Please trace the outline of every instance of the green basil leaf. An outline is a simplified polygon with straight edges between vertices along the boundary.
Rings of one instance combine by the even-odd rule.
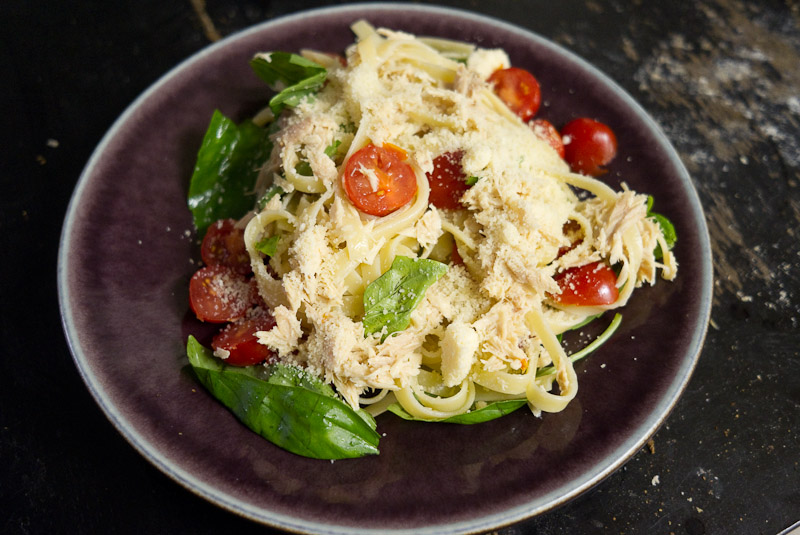
[[[295,167],[295,172],[300,175],[308,177],[313,176],[313,171],[308,161],[300,161]]]
[[[188,205],[192,212],[195,226],[202,235],[210,224],[220,219],[231,218],[238,219],[255,205],[256,198],[253,189],[260,167],[270,154],[272,146],[266,131],[247,120],[238,126],[216,109],[213,115],[199,151],[190,184],[188,195]]]
[[[341,140],[335,140],[323,151],[329,158],[334,159],[338,151],[338,149],[341,144]]]
[[[277,245],[279,241],[280,237],[279,235],[272,236],[266,237],[259,241],[255,244],[255,248],[260,252],[270,257],[274,256],[277,251]]]
[[[283,195],[285,192],[281,187],[276,185],[272,185],[264,194],[258,201],[257,205],[259,210],[263,210],[267,204],[274,196],[279,195]]]
[[[303,176],[313,176],[313,171],[309,162],[305,160],[300,160],[295,166],[295,172]],[[325,148],[324,153],[334,161],[337,154],[339,145],[341,144],[341,140],[334,140],[330,145]]]
[[[274,364],[269,367],[270,371],[268,382],[275,384],[281,384],[285,386],[293,386],[302,387],[328,397],[339,399],[333,388],[328,383],[298,367],[281,364]],[[373,416],[365,411],[360,409],[355,411],[372,429],[376,429],[377,425]]]
[[[489,403],[485,407],[462,414],[453,416],[439,420],[425,420],[416,418],[403,409],[398,403],[394,403],[388,407],[389,411],[404,419],[414,421],[433,421],[441,423],[448,423],[469,425],[474,424],[481,423],[496,419],[511,413],[523,406],[528,402],[524,399],[513,399],[511,400],[502,400]]]
[[[668,248],[671,250],[674,246],[677,240],[677,235],[673,224],[666,216],[652,211],[654,200],[652,196],[648,195],[647,200],[647,217],[652,217],[658,223],[660,227]],[[655,259],[660,259],[664,256],[660,244],[656,246],[654,253]]]
[[[475,176],[468,176],[465,181],[468,186],[472,186],[476,184],[480,178],[481,177]]]
[[[338,459],[359,457],[378,453],[379,434],[353,409],[314,382],[308,374],[288,371],[282,368],[272,369],[267,381],[257,378],[246,372],[235,371],[214,359],[210,351],[190,336],[187,345],[187,355],[194,371],[203,386],[249,428],[276,445],[298,455],[322,459]]]
[[[669,249],[673,248],[677,240],[677,235],[673,224],[669,219],[662,215],[657,213],[651,213],[650,217],[654,218],[660,227],[668,248]],[[663,252],[659,243],[654,252],[656,259],[659,259],[663,257]]]
[[[448,270],[445,264],[428,259],[414,259],[402,256],[397,256],[388,270],[366,287],[363,299],[365,313],[363,319],[366,337],[377,332],[382,332],[382,340],[392,333],[403,330],[409,325],[411,313],[424,297],[425,291]]]
[[[270,100],[269,105],[273,113],[277,116],[284,108],[297,106],[303,99],[317,92],[325,82],[327,71],[324,67],[299,55],[285,52],[270,52],[257,55],[249,62],[255,73],[273,89],[279,92]]]
[[[344,133],[350,134],[354,134],[357,130],[356,124],[352,122],[348,122],[348,123],[339,124],[339,130],[343,132]]]

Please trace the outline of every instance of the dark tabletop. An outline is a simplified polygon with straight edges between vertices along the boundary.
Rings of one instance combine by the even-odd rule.
[[[649,445],[597,487],[556,510],[499,531],[503,534],[775,534],[800,519],[800,22],[800,4],[794,1],[704,0],[694,2],[475,0],[465,3],[444,1],[439,4],[463,7],[523,26],[582,56],[623,86],[660,123],[693,178],[707,217],[714,256],[715,286],[711,323],[699,363],[684,395]],[[115,430],[95,404],[74,366],[60,323],[56,284],[56,259],[62,222],[72,190],[91,152],[115,119],[142,91],[174,65],[215,40],[262,21],[306,8],[336,3],[304,0],[60,1],[7,0],[0,4],[0,105],[3,111],[1,174],[0,267],[0,533],[274,533],[216,507],[182,488],[147,462]]]

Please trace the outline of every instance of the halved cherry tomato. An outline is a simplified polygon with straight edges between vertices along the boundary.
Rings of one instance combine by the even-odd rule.
[[[412,167],[404,161],[406,157],[405,152],[389,144],[379,147],[371,143],[356,152],[348,159],[343,176],[343,186],[350,200],[357,209],[369,215],[380,216],[388,215],[406,204],[413,198],[417,190],[416,176]]]
[[[218,264],[227,266],[245,275],[251,271],[250,259],[245,246],[243,229],[235,227],[235,219],[223,219],[211,224],[207,230],[201,246],[201,256],[204,263],[208,265],[214,265]]]
[[[494,91],[505,104],[525,122],[534,116],[540,107],[541,99],[541,91],[537,79],[529,72],[523,69],[515,67],[496,70],[487,81],[494,86]]]
[[[453,209],[463,208],[459,200],[469,187],[466,182],[461,163],[463,155],[462,151],[442,153],[433,160],[433,170],[426,175],[430,184],[429,202],[438,208]]]
[[[558,303],[566,305],[589,306],[599,306],[613,304],[618,298],[619,294],[616,285],[616,276],[611,268],[605,263],[599,261],[593,263],[568,269],[558,274],[554,278],[561,290],[560,294],[550,297]]]
[[[529,123],[536,135],[548,143],[559,155],[563,159],[565,156],[565,148],[561,136],[555,126],[549,121],[545,119],[535,119]]]
[[[211,345],[214,350],[223,350],[229,352],[229,356],[223,360],[227,364],[237,366],[247,366],[257,364],[267,360],[273,361],[277,359],[276,354],[265,345],[259,343],[256,335],[257,331],[267,331],[272,329],[276,323],[272,315],[265,311],[247,319],[241,319],[229,324],[213,338]]]
[[[218,264],[204,267],[196,272],[192,277],[189,284],[190,305],[199,320],[214,323],[221,323],[233,321],[244,316],[248,309],[258,301],[258,294],[254,284],[243,275],[226,266]]]
[[[565,159],[573,171],[592,176],[598,176],[608,171],[604,167],[613,160],[617,152],[617,140],[613,132],[607,125],[589,118],[578,118],[568,123],[562,128],[561,133],[565,149]]]

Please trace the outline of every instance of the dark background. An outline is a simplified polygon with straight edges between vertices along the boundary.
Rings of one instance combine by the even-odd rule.
[[[665,130],[691,174],[705,209],[714,252],[715,284],[712,320],[699,364],[685,394],[651,444],[593,490],[551,512],[499,531],[503,534],[775,534],[800,519],[800,109],[800,4],[795,1],[704,0],[696,2],[487,0],[437,3],[463,7],[529,28],[585,58],[629,91]],[[339,3],[306,1],[162,0],[55,2],[8,0],[0,4],[1,211],[0,216],[0,533],[272,533],[268,529],[232,515],[190,493],[156,470],[122,439],[95,404],[78,375],[61,330],[56,287],[56,260],[61,225],[69,199],[83,166],[106,130],[135,97],[174,65],[215,40],[262,21],[305,8]]]

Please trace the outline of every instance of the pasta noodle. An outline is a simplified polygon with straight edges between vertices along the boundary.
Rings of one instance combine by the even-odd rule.
[[[678,268],[657,223],[647,217],[646,197],[624,188],[620,193],[592,177],[572,173],[562,159],[503,103],[479,72],[509,65],[505,53],[440,39],[420,39],[404,33],[375,28],[362,21],[351,26],[358,41],[348,49],[346,66],[319,52],[303,51],[304,56],[328,68],[327,84],[317,94],[280,116],[271,160],[262,168],[258,186],[263,194],[273,184],[282,190],[244,220],[246,246],[261,296],[276,313],[277,328],[258,333],[259,341],[277,351],[282,361],[303,366],[332,383],[347,402],[376,414],[396,402],[412,417],[435,421],[468,412],[494,400],[525,399],[534,413],[562,411],[579,389],[574,367],[556,336],[600,313],[623,306],[637,287],[654,282],[656,268],[669,280]],[[408,203],[383,217],[363,214],[350,200],[341,180],[346,161],[367,145],[400,147],[416,177],[416,191]],[[389,270],[398,257],[425,258],[448,264],[447,272],[428,288],[403,331],[366,334],[364,295],[368,286]],[[551,298],[561,290],[554,278],[560,271],[600,260],[618,267],[619,299],[607,306],[568,306]],[[437,155],[460,150],[464,173],[477,179],[461,199],[463,210],[438,209],[431,204],[428,174]],[[267,257],[258,244],[277,238],[275,253]],[[463,266],[451,261],[451,250],[463,258]],[[664,253],[660,262],[653,255],[657,244]],[[553,366],[554,373],[538,374],[545,366]]]

